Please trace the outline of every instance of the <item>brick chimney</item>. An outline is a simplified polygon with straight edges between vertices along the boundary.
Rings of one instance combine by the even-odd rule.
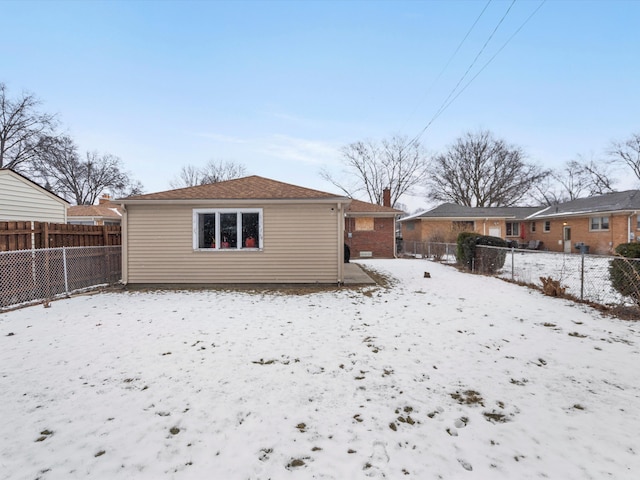
[[[387,207],[391,207],[391,196],[390,187],[389,189],[388,187],[383,189],[383,206]]]
[[[108,194],[103,194],[102,197],[99,198],[99,205],[101,205],[106,204],[111,202],[111,196]]]

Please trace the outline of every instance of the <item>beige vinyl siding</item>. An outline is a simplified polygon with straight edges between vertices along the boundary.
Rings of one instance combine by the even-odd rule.
[[[4,171],[0,176],[0,221],[38,221],[45,222],[66,223],[66,214],[67,206],[62,200],[31,184],[9,171]]]
[[[216,208],[211,205],[127,205],[127,282],[131,284],[159,284],[183,283],[190,284],[227,283],[337,283],[339,274],[338,215],[342,213],[335,203],[286,204],[280,205],[242,205],[242,208],[263,208],[263,242],[261,251],[210,250],[193,251],[193,208]]]

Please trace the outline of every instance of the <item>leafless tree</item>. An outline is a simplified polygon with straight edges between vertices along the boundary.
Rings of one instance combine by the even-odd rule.
[[[552,170],[549,176],[542,182],[534,186],[532,197],[539,203],[546,205],[552,205],[587,196],[599,195],[614,191],[615,180],[612,176],[607,162],[597,161],[593,159],[587,160],[578,154],[578,159],[567,161],[561,169]]]
[[[78,152],[77,146],[69,136],[62,136],[54,138],[48,138],[44,141],[39,154],[31,169],[32,175],[50,188],[55,193],[79,205],[93,205],[102,193],[108,192],[115,196],[134,194],[142,192],[142,186],[139,182],[131,180],[129,173],[123,170],[122,161],[114,155],[95,152],[86,152],[82,157]]]
[[[320,176],[334,185],[350,197],[356,197],[362,194],[366,196],[371,203],[383,205],[383,190],[389,187],[391,195],[391,206],[397,206],[402,195],[412,193],[416,187],[423,185],[428,172],[428,166],[427,155],[418,142],[408,142],[407,136],[394,136],[379,143],[370,140],[356,142],[341,148],[344,169],[343,175],[338,178],[326,170],[320,171]]]
[[[38,108],[42,102],[33,95],[26,92],[16,99],[9,98],[6,85],[0,82],[0,168],[8,168],[20,171],[24,165],[35,157],[44,137],[52,135],[57,125],[57,121],[55,115],[38,112]]]
[[[515,206],[528,196],[532,188],[548,176],[549,172],[534,164],[525,162],[523,151],[518,147],[506,144],[503,140],[496,139],[490,131],[481,131],[477,133],[467,133],[452,144],[445,153],[436,156],[427,183],[429,199],[454,203],[475,207]]]
[[[175,179],[170,182],[171,188],[182,188],[219,182],[239,178],[246,175],[246,168],[243,164],[230,161],[217,161],[211,160],[203,167],[197,167],[193,165],[184,165]]]
[[[626,166],[630,168],[637,179],[640,179],[640,133],[634,133],[626,141],[616,141],[612,143],[609,152],[612,161]]]

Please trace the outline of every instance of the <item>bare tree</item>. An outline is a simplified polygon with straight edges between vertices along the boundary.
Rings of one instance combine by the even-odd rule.
[[[538,202],[544,205],[552,205],[587,196],[599,195],[614,191],[615,179],[612,178],[608,163],[592,159],[588,161],[579,155],[576,160],[567,161],[562,168],[551,171],[549,176],[533,188],[532,197]]]
[[[379,143],[372,141],[361,141],[350,144],[341,149],[344,167],[343,176],[337,178],[325,169],[320,172],[320,176],[334,185],[350,197],[356,197],[361,194],[365,195],[371,203],[383,205],[383,190],[389,187],[391,195],[391,206],[399,205],[399,200],[402,195],[412,193],[415,188],[423,184],[428,172],[428,165],[427,156],[420,144],[416,142],[409,142],[406,136],[394,136]]]
[[[490,131],[481,131],[477,133],[467,133],[450,146],[446,152],[437,156],[434,160],[427,184],[430,199],[477,207],[514,206],[522,201],[538,183],[548,176],[549,172],[534,164],[525,162],[523,151],[518,147],[506,144],[503,140],[496,139]]]
[[[49,138],[44,141],[40,152],[31,169],[32,174],[44,184],[48,185],[52,191],[80,205],[92,205],[102,193],[109,192],[116,196],[141,193],[143,188],[139,181],[131,181],[129,173],[123,170],[122,161],[114,155],[95,152],[87,152],[82,157],[78,152],[77,146],[68,135],[55,138]]]
[[[5,83],[0,83],[0,168],[6,168],[20,170],[22,166],[32,160],[36,155],[44,137],[52,135],[57,125],[56,116],[39,112],[38,108],[41,103],[33,94],[25,93],[15,99],[9,99]]]
[[[624,165],[630,168],[637,179],[640,179],[640,133],[633,133],[627,140],[612,142],[609,153],[613,162]]]
[[[243,164],[230,161],[217,160],[219,161],[210,160],[204,167],[197,167],[193,165],[184,165],[175,179],[170,182],[171,188],[181,188],[207,184],[220,182],[242,177],[246,175],[246,168]]]

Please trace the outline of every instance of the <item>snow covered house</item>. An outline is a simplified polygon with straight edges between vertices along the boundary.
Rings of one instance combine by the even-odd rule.
[[[0,221],[32,221],[58,223],[67,223],[67,210],[69,202],[22,175],[9,169],[0,169]]]
[[[151,284],[336,284],[344,282],[344,216],[351,199],[333,194],[305,188],[257,176],[250,176],[234,180],[155,193],[132,196],[118,200],[123,209],[123,282],[134,285]]]

